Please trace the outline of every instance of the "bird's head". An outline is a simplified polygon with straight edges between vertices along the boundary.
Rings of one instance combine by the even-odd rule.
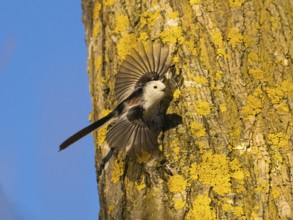
[[[158,80],[154,81],[151,81],[147,83],[144,87],[143,92],[144,101],[150,107],[156,104],[162,100],[165,95],[166,91],[166,87],[164,83],[162,81]]]

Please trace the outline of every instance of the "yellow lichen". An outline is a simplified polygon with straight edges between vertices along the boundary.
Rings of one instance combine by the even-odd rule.
[[[260,59],[258,55],[257,52],[252,51],[248,53],[248,63],[251,64],[257,63],[261,60]]]
[[[226,212],[229,212],[233,210],[233,206],[231,204],[227,203],[223,204],[222,205],[222,210]]]
[[[126,15],[120,14],[118,16],[117,14],[116,21],[116,26],[114,32],[119,33],[127,30],[129,23],[128,17]]]
[[[275,200],[276,199],[280,196],[281,193],[278,187],[272,187],[271,192],[271,194]]]
[[[173,97],[175,100],[179,99],[180,95],[181,95],[181,91],[178,89],[176,89],[173,94]]]
[[[244,2],[244,0],[229,0],[229,4],[231,8],[241,7]]]
[[[158,8],[157,10],[151,11],[144,11],[141,16],[140,20],[140,24],[142,27],[147,26],[148,28],[152,28],[156,25],[157,21],[161,18],[160,12],[161,12]]]
[[[230,169],[231,173],[231,177],[235,179],[240,181],[244,179],[245,174],[243,170],[242,168],[241,170],[241,165],[238,159],[236,158],[232,160],[229,164]],[[246,177],[248,175],[247,173]]]
[[[94,70],[96,71],[100,70],[102,63],[102,57],[101,56],[97,56],[94,60]]]
[[[196,103],[195,111],[197,114],[205,116],[209,115],[211,112],[211,110],[210,103],[203,101],[196,101],[195,105]]]
[[[116,207],[114,206],[116,205],[112,204],[110,205],[109,206],[107,212],[108,215],[110,215],[114,209]]]
[[[101,23],[99,21],[95,21],[97,22],[94,22],[93,29],[93,37],[97,37],[99,33],[101,27]]]
[[[226,104],[220,104],[219,108],[220,106],[220,111],[223,113],[227,111],[227,107]]]
[[[223,46],[223,42],[222,33],[219,31],[215,31],[217,32],[213,32],[211,36],[213,43],[219,47],[222,47]]]
[[[187,181],[182,175],[176,174],[178,175],[171,176],[168,182],[168,184],[170,192],[178,192],[178,193],[183,191],[186,190],[187,185]]]
[[[193,135],[197,137],[202,137],[206,135],[206,131],[202,124],[195,122],[191,122],[190,125],[190,130]]]
[[[99,146],[103,144],[105,140],[107,132],[107,128],[105,125],[104,127],[100,128],[97,133],[98,133],[97,142],[97,143]],[[99,116],[101,118],[107,115],[112,111],[108,109],[103,109]]]
[[[249,69],[249,74],[253,76],[256,80],[261,80],[259,81],[263,82],[267,81],[267,76],[268,74],[260,69]]]
[[[212,72],[214,67],[214,64],[211,64],[210,59],[211,55],[210,57],[210,52],[207,47],[207,43],[205,38],[203,37],[201,37],[198,42],[199,46],[198,45],[200,53],[199,55],[200,55],[199,57],[202,62],[208,70]]]
[[[145,181],[143,181],[140,183],[135,182],[135,186],[139,192],[140,191],[143,190],[146,186],[147,185],[143,182]]]
[[[144,151],[139,155],[138,155],[136,159],[138,163],[143,164],[141,163],[145,163],[149,161],[152,155],[149,153],[145,151]]]
[[[197,169],[196,173],[198,177],[201,182],[208,185],[213,186],[214,191],[221,195],[223,195],[231,191],[231,187],[229,171],[229,164],[225,154],[213,154],[210,152],[208,152],[203,155],[203,162],[197,165]]]
[[[196,56],[197,54],[198,56],[198,51],[195,45],[194,41],[185,41],[184,44],[188,49],[192,55]]]
[[[95,2],[95,5],[93,9],[93,20],[97,20],[99,17],[100,10],[101,8],[101,4],[99,2]]]
[[[203,195],[199,195],[192,203],[192,207],[189,211],[186,217],[187,220],[212,220],[216,219],[216,214],[215,212],[210,205],[211,201],[212,200],[208,197]]]
[[[168,13],[168,17],[171,19],[177,19],[179,17],[179,13],[176,11],[172,11]]]
[[[119,182],[121,176],[122,176],[124,172],[123,167],[123,163],[121,161],[115,160],[113,167],[112,174],[111,182],[112,181],[114,183],[118,183],[118,180]]]
[[[238,206],[234,207],[234,212],[235,216],[239,217],[243,215],[244,213],[244,211],[242,207]]]
[[[149,36],[147,32],[140,32],[140,37],[139,35],[138,41],[142,42],[146,42],[149,38]]]
[[[227,38],[228,36],[229,44],[230,44],[234,47],[236,46],[243,41],[243,36],[239,31],[237,28],[231,28],[228,33]]]
[[[181,198],[173,198],[174,206],[174,207],[176,210],[180,210],[180,209],[184,208],[185,204],[186,206],[186,201],[185,201]]]
[[[284,98],[285,95],[281,88],[277,87],[273,88],[267,88],[266,93],[267,91],[268,96],[273,104],[277,104],[281,102],[280,101]]]
[[[195,163],[191,165],[190,170],[190,178],[193,180],[199,180],[204,184],[212,186],[214,191],[220,195],[224,195],[227,193],[231,192],[231,178],[238,180],[243,180],[244,176],[244,173],[238,160],[234,159],[231,163],[225,154],[214,154],[209,151],[204,154],[202,158],[202,162],[198,164]]]
[[[159,35],[164,43],[168,44],[173,43],[179,42],[177,43],[182,44],[185,40],[184,36],[183,35],[182,28],[178,26],[174,26],[170,28],[161,32]]]
[[[195,163],[193,163],[190,168],[189,170],[190,174],[190,179],[193,180],[197,180],[198,178],[197,164]]]
[[[206,77],[202,76],[196,76],[195,78],[195,82],[201,85],[207,85],[208,83],[208,79],[207,81]]]
[[[215,75],[215,80],[221,80],[223,76],[223,72],[219,70],[218,70]]]
[[[283,148],[287,146],[288,146],[288,138],[283,132],[279,132],[277,133],[272,133],[268,134],[267,139],[268,137],[268,143],[274,147],[275,148]]]
[[[251,116],[254,116],[259,113],[260,113],[262,108],[262,104],[261,100],[257,97],[253,95],[249,95],[247,98],[247,102],[245,106],[242,107],[241,113],[244,115],[245,119],[248,119],[250,115]]]
[[[284,112],[287,113],[289,112],[289,108],[287,104],[285,103],[281,103],[278,105],[276,105],[276,109],[280,112]]]
[[[180,58],[179,56],[173,56],[172,59],[173,64],[179,63],[181,59]]]
[[[114,4],[115,0],[103,0],[104,5],[106,6],[110,6]]]
[[[286,80],[282,81],[281,85],[281,89],[285,92],[285,94],[289,96],[293,96],[293,82],[289,80]]]
[[[123,60],[126,56],[130,52],[131,48],[136,48],[137,44],[137,42],[136,38],[134,34],[124,34],[120,40],[117,46],[117,52],[120,60]]]
[[[201,0],[189,0],[190,4],[199,4]]]

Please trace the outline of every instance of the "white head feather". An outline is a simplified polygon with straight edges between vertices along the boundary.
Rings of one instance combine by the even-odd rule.
[[[144,86],[143,93],[143,98],[144,102],[143,106],[146,112],[147,111],[151,109],[158,104],[162,100],[165,95],[165,91],[166,87],[164,83],[160,81],[150,81]]]

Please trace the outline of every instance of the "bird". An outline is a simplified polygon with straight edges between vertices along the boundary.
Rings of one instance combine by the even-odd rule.
[[[131,53],[127,55],[119,67],[115,78],[114,91],[118,105],[114,110],[104,117],[96,121],[74,134],[62,143],[59,147],[60,151],[65,149],[81,138],[104,125],[114,121],[107,134],[106,139],[111,149],[124,149],[128,151],[131,149],[137,154],[144,152],[151,152],[158,148],[157,138],[161,130],[162,124],[162,114],[160,110],[160,103],[166,95],[166,87],[164,83],[168,71],[171,65],[171,57],[169,51],[169,46],[163,45],[159,42],[153,42],[149,40],[144,44],[138,41],[137,49],[131,48]]]

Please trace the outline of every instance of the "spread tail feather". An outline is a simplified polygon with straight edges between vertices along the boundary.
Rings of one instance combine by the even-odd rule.
[[[59,147],[59,151],[63,150],[72,144],[80,139],[106,123],[113,117],[114,113],[112,112],[106,116],[99,120],[86,127],[79,131],[74,134],[62,143]]]

